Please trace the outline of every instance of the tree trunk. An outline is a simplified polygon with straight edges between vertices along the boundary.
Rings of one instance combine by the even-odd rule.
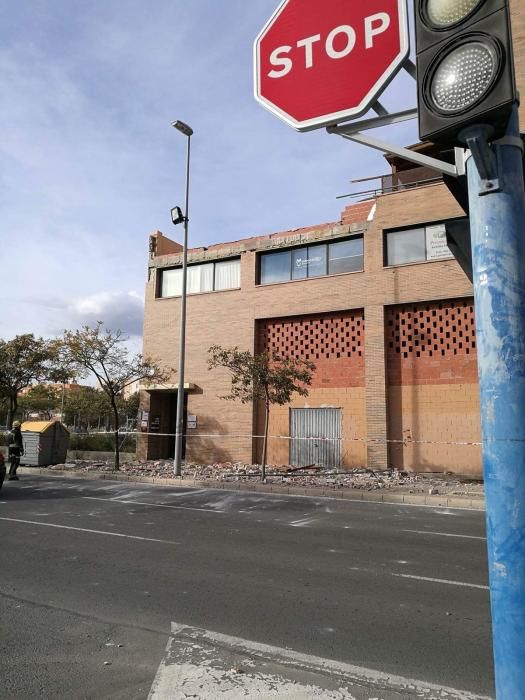
[[[17,396],[9,395],[9,407],[7,419],[7,426],[9,430],[11,430],[13,421],[15,417],[18,405],[17,400]]]
[[[263,448],[261,470],[261,479],[263,482],[266,478],[266,471],[267,449],[268,436],[269,422],[269,416],[270,406],[268,401],[265,401],[265,422],[263,444]]]
[[[114,470],[119,472],[120,466],[120,456],[119,433],[119,418],[118,409],[115,402],[113,397],[111,401],[114,417],[114,433],[115,445]]]

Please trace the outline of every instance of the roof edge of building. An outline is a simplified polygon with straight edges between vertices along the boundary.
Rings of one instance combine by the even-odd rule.
[[[277,248],[295,244],[302,241],[306,242],[336,236],[341,236],[364,231],[368,227],[372,210],[376,202],[374,198],[350,205],[343,210],[340,221],[329,222],[240,239],[228,242],[224,242],[188,249],[188,258],[192,261],[211,259],[227,258],[245,252]],[[182,246],[181,251],[153,256],[150,261],[150,267],[160,267],[170,263],[175,264],[181,260]]]

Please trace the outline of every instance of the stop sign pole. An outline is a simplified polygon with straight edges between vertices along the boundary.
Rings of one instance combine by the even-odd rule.
[[[350,2],[346,0],[331,0],[327,2],[306,2],[302,0],[283,0],[257,37],[254,46],[254,90],[257,101],[288,124],[302,132],[359,117],[376,104],[381,93],[407,61],[409,52],[409,39],[406,0],[368,0],[364,2]],[[375,111],[386,114],[379,105]]]

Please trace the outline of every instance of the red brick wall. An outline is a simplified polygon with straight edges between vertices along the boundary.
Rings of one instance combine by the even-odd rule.
[[[472,298],[450,301],[431,302],[420,304],[407,304],[388,307],[385,311],[385,331],[388,384],[396,386],[407,385],[434,384],[473,383],[478,382],[474,308]]]
[[[258,346],[261,351],[274,351],[281,355],[309,360],[317,366],[312,381],[312,388],[365,387],[364,342],[364,318],[363,309],[335,313],[262,320],[258,322]]]
[[[474,310],[472,297],[463,299],[423,302],[390,306],[385,309],[385,332],[389,454],[389,465],[404,469],[429,472],[448,470],[456,473],[480,475],[481,471],[481,455],[479,445],[480,437],[478,380]]]

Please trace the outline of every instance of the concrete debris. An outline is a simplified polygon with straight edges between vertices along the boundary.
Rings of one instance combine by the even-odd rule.
[[[364,467],[345,470],[338,470],[312,465],[303,468],[291,467],[287,465],[269,465],[266,470],[265,484],[308,488],[357,489],[369,491],[386,490],[393,492],[405,492],[413,494],[452,495],[470,497],[483,495],[483,483],[470,478],[461,478],[448,473],[421,473],[402,471],[395,468],[375,471]],[[260,465],[237,462],[218,462],[210,464],[189,463],[183,466],[183,479],[196,481],[260,483],[261,477]],[[130,476],[169,479],[176,478],[173,473],[173,460],[160,460],[155,460],[127,462],[121,466],[120,473]],[[70,462],[49,467],[51,470],[110,473],[114,471],[112,461],[75,460]]]

